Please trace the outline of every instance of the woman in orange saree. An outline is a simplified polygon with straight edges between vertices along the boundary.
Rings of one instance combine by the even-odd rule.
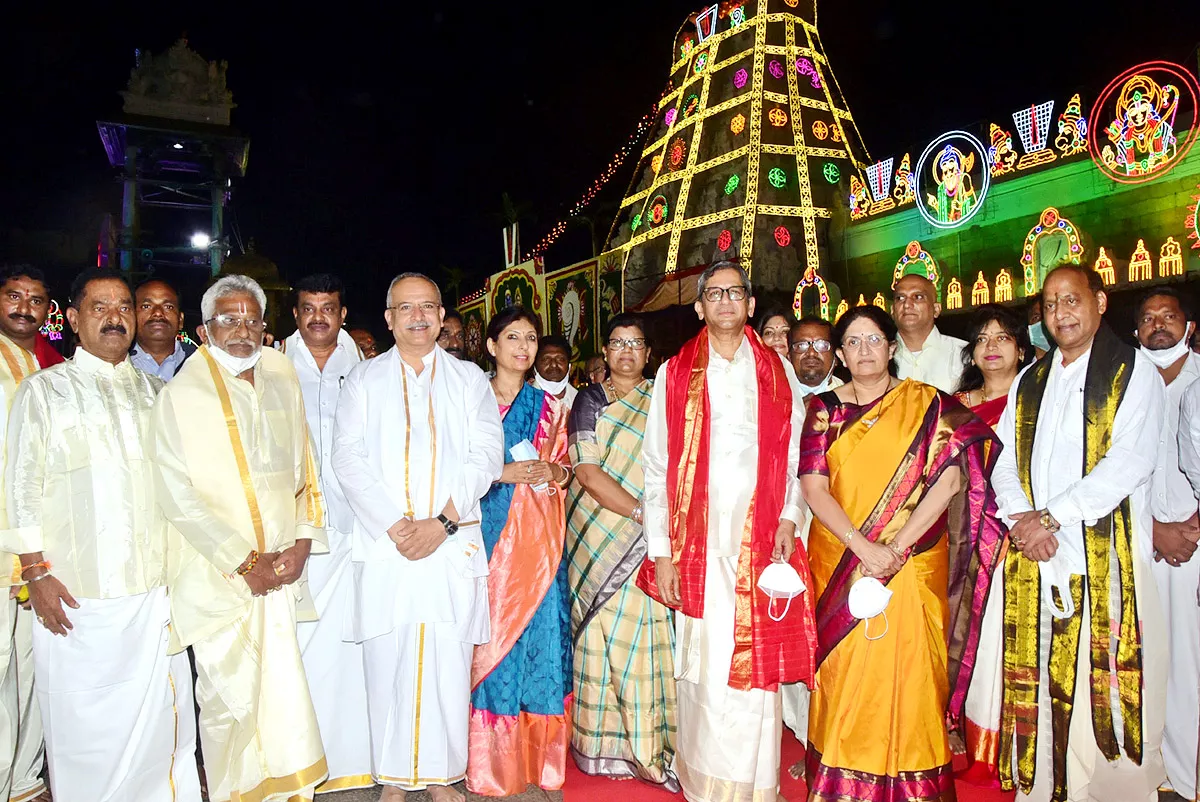
[[[539,326],[537,319],[520,307],[507,307],[491,319],[486,346],[497,364],[492,386],[503,420],[505,465],[501,476],[481,502],[483,538],[489,561],[488,586],[490,641],[475,648],[471,678],[472,688],[468,746],[467,787],[473,793],[488,796],[507,796],[523,793],[529,783],[551,791],[563,787],[570,734],[568,715],[572,682],[567,578],[564,557],[565,522],[563,489],[568,480],[566,410],[557,399],[523,380],[537,353]],[[537,453],[536,459],[516,459],[511,449],[526,440]]]
[[[889,316],[875,307],[856,307],[841,318],[834,333],[839,357],[851,372],[851,383],[811,399],[801,446],[800,473],[805,496],[815,516],[808,541],[818,628],[817,687],[811,698],[806,774],[810,801],[949,802],[955,799],[948,728],[958,725],[975,659],[979,627],[1001,536],[988,480],[997,450],[991,429],[953,399],[930,386],[910,380],[898,381],[888,374],[897,329]]]

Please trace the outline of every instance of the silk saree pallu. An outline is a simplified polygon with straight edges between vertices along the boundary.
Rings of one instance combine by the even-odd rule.
[[[832,493],[865,537],[882,545],[891,542],[947,466],[958,466],[964,477],[959,500],[915,543],[909,561],[887,583],[893,595],[884,615],[866,622],[855,619],[848,610],[848,590],[862,575],[861,565],[839,536],[814,519],[808,546],[815,591],[818,640],[817,687],[811,698],[806,772],[812,800],[837,800],[945,802],[955,798],[947,726],[959,723],[978,648],[978,632],[1001,537],[988,480],[997,450],[992,430],[954,400],[927,385],[908,380],[865,407],[842,403],[830,392],[812,400],[802,444],[801,473],[825,473]]]
[[[475,649],[472,667],[472,704],[469,734],[467,784],[471,792],[497,797],[522,793],[529,782],[551,790],[562,787],[568,750],[571,672],[566,571],[564,561],[564,491],[551,485],[549,492],[536,492],[532,485],[496,483],[481,501],[483,539],[489,560],[488,590],[491,639]],[[525,385],[503,417],[506,463],[512,461],[510,448],[523,440],[530,440],[543,461],[566,464],[566,411],[559,402],[533,386]]]
[[[574,649],[574,702],[572,710],[572,757],[585,774],[635,778],[679,790],[669,770],[674,753],[676,710],[673,653],[674,634],[669,610],[635,587],[635,574],[647,554],[640,524],[604,508],[575,481],[568,490],[567,537],[567,569],[571,598],[571,624]],[[568,452],[576,469],[585,464],[599,466],[635,498],[641,498],[644,487],[640,456],[652,385],[645,380],[622,398],[611,397],[601,384],[581,392],[573,409]]]

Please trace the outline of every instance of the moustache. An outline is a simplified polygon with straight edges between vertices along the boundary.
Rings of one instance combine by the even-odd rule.
[[[100,331],[101,334],[106,334],[115,333],[124,335],[128,333],[127,329],[125,328],[123,324],[109,324],[102,327]]]
[[[13,313],[9,315],[11,320],[15,320],[24,321],[31,323],[36,323],[36,319],[32,316],[18,313]]]
[[[430,328],[430,324],[427,322],[415,322],[407,325],[405,328],[410,331],[423,330]]]
[[[165,325],[169,325],[169,323],[166,319],[162,318],[154,318],[146,321],[144,325],[146,326]]]

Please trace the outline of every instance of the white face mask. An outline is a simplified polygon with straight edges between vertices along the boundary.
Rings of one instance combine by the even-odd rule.
[[[1178,343],[1168,349],[1154,350],[1149,349],[1144,346],[1140,347],[1141,352],[1145,355],[1160,369],[1168,368],[1188,353],[1191,336],[1194,329],[1194,324],[1189,322],[1185,334]]]
[[[569,375],[557,382],[552,382],[546,379],[535,369],[534,378],[535,385],[546,392],[556,397],[565,391],[568,384]]]
[[[208,344],[210,352],[216,362],[235,376],[253,368],[261,357],[262,351],[260,346],[251,356],[239,357],[231,354],[216,345],[209,334]]]
[[[1070,591],[1070,571],[1062,566],[1055,560],[1038,562],[1043,598],[1047,608],[1053,617],[1059,619],[1064,619],[1072,617],[1076,610],[1073,598]],[[1055,601],[1055,590],[1062,605]]]
[[[885,630],[874,638],[869,635],[869,623],[864,626],[864,633],[868,640],[878,640],[888,633],[887,620],[885,611],[893,592],[875,577],[861,577],[851,587],[848,597],[848,606],[850,614],[857,619],[866,621],[882,614],[885,620]]]
[[[790,609],[790,603],[793,598],[804,592],[806,588],[797,571],[789,563],[771,563],[761,572],[757,585],[759,590],[767,594],[771,600],[768,609],[768,616],[774,621],[782,621]],[[783,612],[779,617],[775,617],[773,613],[775,599],[785,599],[787,603]]]

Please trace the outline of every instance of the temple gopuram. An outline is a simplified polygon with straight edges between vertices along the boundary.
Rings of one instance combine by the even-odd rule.
[[[999,109],[983,124],[965,125],[900,152],[873,155],[867,150],[820,40],[816,0],[730,0],[699,9],[674,33],[665,88],[638,150],[633,175],[600,257],[551,271],[538,258],[520,261],[506,254],[507,268],[462,304],[473,354],[482,353],[482,334],[491,313],[517,300],[541,313],[546,331],[568,335],[578,361],[599,350],[599,335],[610,316],[623,309],[645,313],[659,355],[668,355],[699,326],[693,311],[696,275],[712,261],[735,259],[750,271],[761,310],[767,304],[834,320],[851,305],[889,306],[891,285],[902,275],[916,271],[933,279],[952,328],[954,315],[985,303],[1025,304],[1050,269],[1065,262],[1093,266],[1118,299],[1155,283],[1182,282],[1200,270],[1200,166],[1197,67],[1161,61],[1133,65],[1117,76],[1096,76],[1098,90],[1055,97],[1039,92],[1022,108]]]

